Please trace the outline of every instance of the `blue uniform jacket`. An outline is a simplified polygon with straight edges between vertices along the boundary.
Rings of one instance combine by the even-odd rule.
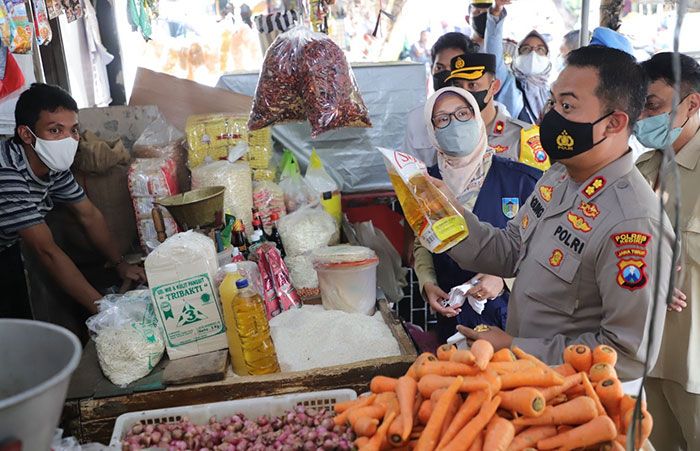
[[[494,156],[492,162],[472,211],[481,221],[500,228],[505,228],[507,223],[517,212],[519,206],[524,205],[543,172],[529,166]],[[482,315],[477,314],[465,301],[459,318],[448,318],[438,315],[438,332],[442,343],[456,332],[455,328],[458,323],[472,328],[479,324],[495,325],[505,330],[509,292],[506,292],[494,300],[488,301]],[[448,292],[454,287],[465,283],[477,274],[463,270],[446,254],[432,254],[438,284],[443,291]],[[442,179],[437,164],[427,170],[431,176]]]

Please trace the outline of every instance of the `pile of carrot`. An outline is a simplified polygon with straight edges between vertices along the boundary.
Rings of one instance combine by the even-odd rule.
[[[516,347],[495,352],[490,343],[484,340],[476,340],[469,350],[459,350],[451,345],[441,345],[436,354],[426,353],[420,355],[403,377],[375,376],[370,383],[371,393],[354,400],[335,404],[335,424],[350,424],[357,437],[355,444],[360,451],[400,450],[489,451],[554,450],[624,450],[633,415],[636,398],[624,394],[615,370],[617,354],[611,347],[602,345],[593,350],[584,345],[571,345],[563,354],[564,364],[552,369],[535,357]],[[652,418],[643,405],[641,422],[636,427],[636,450],[649,437],[653,423]]]

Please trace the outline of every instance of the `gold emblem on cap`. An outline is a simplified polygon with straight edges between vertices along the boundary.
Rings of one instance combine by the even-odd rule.
[[[566,130],[564,130],[557,136],[556,143],[560,150],[572,151],[575,143],[574,139],[570,136]]]
[[[462,58],[458,58],[455,64],[456,69],[461,69],[465,66],[465,62]]]

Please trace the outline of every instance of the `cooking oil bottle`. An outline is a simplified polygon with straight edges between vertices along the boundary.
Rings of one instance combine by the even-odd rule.
[[[420,240],[422,245],[434,253],[442,253],[453,247],[468,236],[468,229],[464,219],[441,191],[427,178],[426,173],[417,172],[411,175],[407,183],[397,171],[392,168],[389,172],[389,176],[407,221]]]
[[[274,373],[280,370],[274,345],[271,336],[264,303],[260,296],[250,288],[247,278],[236,281],[238,291],[233,303],[233,310],[238,334],[243,352],[243,358],[249,374],[258,375]]]
[[[226,275],[219,287],[220,298],[225,321],[227,339],[234,373],[241,376],[249,374],[243,355],[243,351],[237,329],[233,306],[237,292],[236,282],[243,277],[238,271],[236,263],[224,265],[223,269]]]

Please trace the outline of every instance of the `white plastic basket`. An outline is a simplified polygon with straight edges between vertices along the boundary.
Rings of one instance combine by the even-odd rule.
[[[266,397],[244,399],[214,403],[151,410],[122,414],[117,418],[110,442],[110,447],[121,447],[121,440],[133,425],[140,423],[144,425],[178,421],[186,415],[193,423],[203,425],[208,423],[209,419],[213,416],[221,418],[239,413],[253,419],[263,415],[278,416],[299,405],[310,407],[323,407],[330,408],[337,402],[350,400],[358,398],[356,392],[350,389],[333,390],[290,394]]]

